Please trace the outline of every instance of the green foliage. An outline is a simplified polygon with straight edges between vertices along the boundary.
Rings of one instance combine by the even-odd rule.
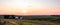
[[[60,22],[60,18],[58,17],[24,17],[24,19],[29,20],[34,20],[45,21],[55,22],[57,22],[55,21]]]

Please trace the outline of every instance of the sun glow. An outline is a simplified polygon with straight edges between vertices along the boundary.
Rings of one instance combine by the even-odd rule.
[[[26,14],[27,12],[27,10],[22,10],[22,13]]]

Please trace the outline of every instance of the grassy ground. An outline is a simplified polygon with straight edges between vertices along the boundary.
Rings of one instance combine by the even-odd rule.
[[[45,21],[33,20],[22,20],[22,25],[60,25],[59,23],[49,22],[50,21]],[[9,24],[16,25],[20,25],[20,20],[10,19],[3,19],[2,21],[10,22],[6,24],[8,24],[11,23]]]

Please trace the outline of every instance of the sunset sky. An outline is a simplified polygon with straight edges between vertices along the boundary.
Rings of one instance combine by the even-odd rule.
[[[60,15],[60,0],[0,0],[0,14],[8,14],[21,15]]]

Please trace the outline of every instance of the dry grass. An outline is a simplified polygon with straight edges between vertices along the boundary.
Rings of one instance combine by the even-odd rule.
[[[59,23],[55,23],[47,21],[43,21],[33,20],[22,20],[22,24],[25,25],[60,25]],[[8,19],[7,19],[2,20],[7,22],[7,24],[5,25],[20,25],[20,20]]]

